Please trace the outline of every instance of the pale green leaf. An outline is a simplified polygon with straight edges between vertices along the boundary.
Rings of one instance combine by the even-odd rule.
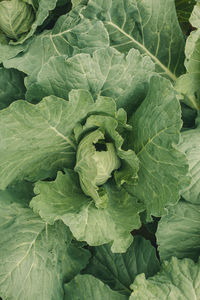
[[[28,50],[11,59],[4,61],[4,65],[9,68],[13,67],[31,76],[28,80],[29,85],[33,82],[35,82],[35,78],[42,67],[48,62],[51,57],[63,56],[67,57],[80,52],[91,53],[96,50],[109,45],[109,39],[108,34],[102,23],[103,22],[79,18],[76,13],[72,12],[68,14],[60,17],[52,30],[44,31],[39,35],[35,35],[34,39],[28,43]]]
[[[133,292],[130,300],[181,300],[189,300],[193,299],[196,300],[200,298],[200,263],[195,264],[192,260],[188,259],[179,260],[174,257],[169,261],[165,261],[162,265],[162,269],[158,274],[153,277],[146,280],[144,274],[138,275],[132,286]]]
[[[173,256],[180,258],[187,258],[198,259],[200,251],[200,204],[192,204],[188,202],[184,201],[180,201],[177,205],[168,207],[168,212],[166,216],[162,217],[158,224],[158,229],[156,234],[157,240],[159,247],[159,254],[162,260],[168,259]]]
[[[192,12],[190,19],[190,23],[191,23],[193,27],[198,28],[200,28],[200,4],[198,0],[196,0],[196,4]]]
[[[68,226],[76,239],[81,241],[85,241],[92,246],[97,246],[105,243],[112,242],[112,252],[125,252],[133,240],[130,232],[135,228],[140,228],[140,222],[139,214],[143,209],[143,205],[139,203],[132,197],[122,189],[118,191],[111,183],[105,186],[108,198],[106,209],[96,208],[94,201],[83,193],[79,184],[78,176],[75,172],[68,170],[64,176],[61,172],[59,172],[55,181],[53,182],[37,182],[35,188],[35,192],[37,196],[33,198],[30,204],[34,211],[39,213],[44,220],[52,224],[57,220],[60,219]]]
[[[11,104],[10,107],[0,112],[0,140],[3,141],[0,146],[0,186],[2,190],[13,181],[25,179],[33,181],[55,175],[57,170],[66,167],[73,168],[75,161],[76,144],[73,132],[75,126],[86,118],[89,112],[109,114],[110,110],[112,114],[115,103],[108,98],[102,98],[95,103],[91,96],[87,91],[79,90],[75,90],[70,93],[68,101],[52,96],[45,99],[35,106],[24,101],[17,101]]]
[[[77,275],[72,281],[64,286],[65,288],[65,300],[79,300],[79,299],[84,300],[88,300],[92,299],[99,300],[105,299],[103,300],[128,300],[128,297],[111,290],[108,286],[104,284],[98,279],[90,275]]]
[[[9,104],[16,100],[23,99],[24,99],[25,95],[24,76],[22,73],[16,70],[12,69],[7,70],[9,69],[1,68],[0,66],[0,109],[7,107]]]
[[[101,280],[106,284],[107,284],[114,290],[126,295],[130,295],[131,292],[130,285],[138,274],[143,273],[148,277],[154,275],[159,269],[159,262],[156,256],[156,251],[150,242],[139,236],[135,236],[133,242],[124,254],[115,254],[111,252],[109,245],[103,245],[92,249],[93,255],[88,265],[84,271],[84,273],[93,275]]]
[[[200,109],[200,91],[199,87],[200,79],[200,26],[199,18],[200,14],[200,3],[196,3],[198,4],[195,6],[190,19],[192,26],[197,28],[197,30],[191,32],[191,33],[187,39],[185,49],[185,54],[186,58],[185,61],[185,65],[187,72],[183,75],[179,77],[176,83],[176,89],[180,92],[187,96],[184,100],[187,105],[198,110]]]
[[[180,194],[180,189],[184,186],[188,167],[185,155],[176,148],[180,138],[181,120],[181,111],[179,102],[173,89],[169,81],[161,77],[155,77],[151,79],[149,92],[146,98],[137,110],[133,115],[130,122],[133,128],[130,134],[131,144],[130,148],[133,148],[139,160],[138,184],[133,187],[127,187],[130,193],[145,203],[148,215],[160,216],[165,212],[164,207],[168,204],[173,204],[178,201]]]
[[[0,177],[1,181],[0,186],[2,190],[13,181],[25,179],[34,180],[51,176],[60,168],[67,165],[72,165],[75,158],[75,145],[73,139],[71,139],[71,134],[72,128],[66,124],[71,124],[71,120],[67,117],[68,107],[68,102],[64,100],[56,98],[52,96],[44,100],[36,106],[23,101],[17,101],[13,103],[7,109],[0,111],[0,137],[1,141],[0,150]]]
[[[15,203],[9,199],[4,198],[5,193],[0,192],[0,233],[1,237],[0,246],[0,295],[5,299],[25,300],[30,299],[47,300],[59,300],[63,298],[63,280],[70,280],[84,268],[88,261],[89,255],[87,251],[80,249],[74,249],[74,246],[71,246],[71,234],[67,227],[62,223],[58,223],[54,226],[49,226],[32,212],[29,208],[24,208],[19,204]]]
[[[156,63],[157,71],[172,80],[176,80],[176,75],[180,75],[184,70],[183,66],[184,54],[184,40],[183,35],[178,23],[174,0],[126,0],[107,0],[106,2],[103,0],[89,0],[85,9],[80,12],[85,16],[92,19],[96,18],[103,22],[109,33],[111,45],[122,52],[126,52],[132,48],[137,48],[141,53],[149,56]]]
[[[193,203],[199,204],[200,202],[200,126],[199,126],[195,129],[187,130],[181,134],[182,139],[179,148],[181,151],[185,152],[189,165],[189,170],[191,177],[191,181],[190,185],[185,188],[181,193],[181,194],[184,198],[185,199]]]
[[[26,85],[28,89],[26,97],[30,100],[38,99],[39,100],[43,97],[52,94],[66,99],[70,90],[79,88],[89,90],[94,97],[100,94],[103,96],[112,96],[116,101],[118,107],[124,107],[130,113],[143,100],[146,95],[149,83],[149,80],[154,71],[154,65],[148,57],[143,57],[138,51],[133,49],[125,56],[112,48],[108,48],[95,51],[92,56],[84,53],[76,55],[68,59],[64,56],[54,56],[43,66],[38,75],[36,80],[36,84],[30,84],[31,77],[27,81]]]

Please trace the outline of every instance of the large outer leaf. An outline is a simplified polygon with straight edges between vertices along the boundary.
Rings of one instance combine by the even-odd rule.
[[[198,110],[200,109],[200,88],[199,90],[200,82],[200,28],[200,24],[199,20],[200,16],[200,2],[194,8],[194,9],[190,18],[190,22],[193,27],[197,28],[197,31],[192,31],[186,42],[185,53],[186,58],[185,61],[185,65],[187,72],[183,75],[179,77],[176,83],[176,87],[179,92],[184,94],[187,96],[184,100],[189,106]]]
[[[115,254],[111,252],[109,245],[102,245],[91,250],[94,252],[93,256],[88,265],[84,271],[84,273],[92,274],[94,276],[102,280],[106,284],[107,284],[114,290],[126,295],[130,295],[131,291],[130,289],[130,285],[138,274],[143,273],[148,277],[154,275],[159,269],[159,263],[156,257],[156,251],[150,242],[139,236],[135,236],[132,244],[124,254]]]
[[[4,35],[2,31],[0,31],[0,63],[1,63],[6,60],[16,56],[17,55],[21,52],[25,51],[26,50],[28,46],[28,42],[24,42],[23,44],[13,45],[9,45],[8,40],[5,35]]]
[[[22,99],[25,97],[24,75],[24,74],[16,70],[12,69],[9,70],[4,68],[0,68],[0,109],[7,107],[7,106],[15,100]]]
[[[113,241],[112,250],[114,252],[125,252],[131,243],[132,241],[131,230],[140,227],[140,223],[139,212],[143,210],[143,205],[139,203],[127,193],[123,189],[119,190],[115,188],[110,184],[106,186],[106,189],[108,197],[107,207],[103,209],[97,209],[94,202],[91,198],[87,197],[82,191],[79,184],[78,176],[75,172],[68,170],[64,176],[60,171],[54,182],[37,182],[35,188],[36,197],[31,202],[31,207],[46,221],[51,224],[60,219],[68,226],[76,239],[82,241],[87,241],[88,244],[92,246],[97,246]]]
[[[21,37],[17,42],[10,41],[5,41],[4,43],[0,43],[0,63],[5,61],[6,60],[14,57],[18,54],[22,55],[23,51],[27,51],[26,50],[29,44],[30,40],[27,41],[35,32],[38,26],[42,25],[45,20],[48,16],[50,11],[54,9],[56,5],[57,0],[40,0],[39,2],[38,0],[38,5],[36,13],[35,21],[33,23],[29,32]],[[38,49],[37,47],[37,53],[38,51],[39,47]],[[29,2],[31,4],[32,4],[32,0],[31,3]],[[29,1],[24,1],[27,2]]]
[[[20,204],[12,203],[8,200],[4,198],[4,193],[0,193],[0,233],[1,237],[0,246],[0,295],[5,299],[25,300],[30,299],[47,300],[60,300],[63,296],[63,290],[62,286],[64,279],[70,280],[75,275],[79,273],[82,268],[88,263],[89,255],[87,251],[81,249],[77,249],[70,245],[71,241],[71,234],[66,226],[62,223],[58,223],[54,226],[49,226],[38,217],[28,208],[23,208]]]
[[[149,92],[146,98],[131,118],[130,124],[134,127],[130,137],[132,144],[130,148],[134,149],[140,161],[140,165],[138,175],[138,184],[133,187],[127,187],[130,193],[144,202],[146,206],[148,215],[152,214],[156,216],[161,216],[164,212],[164,207],[170,203],[176,203],[179,198],[179,192],[188,170],[186,159],[184,154],[176,149],[176,145],[179,141],[181,124],[181,114],[180,105],[175,93],[169,81],[161,77],[154,77],[151,79]]]
[[[187,258],[198,259],[200,251],[200,204],[192,204],[184,201],[180,201],[177,205],[168,208],[168,214],[161,219],[158,224],[158,229],[156,234],[157,238],[157,242],[159,246],[159,253],[162,260],[168,259],[173,256],[180,258]]]
[[[35,180],[53,175],[55,171],[62,166],[71,165],[74,159],[75,151],[76,146],[70,136],[71,132],[70,128],[71,120],[67,117],[68,107],[68,102],[54,97],[49,97],[36,106],[23,101],[14,102],[9,108],[1,111],[0,116],[0,137],[1,141],[0,152],[0,177],[1,181],[0,186],[3,189],[14,180],[19,180],[24,179]]]
[[[192,260],[188,259],[179,260],[174,257],[169,262],[165,261],[162,266],[162,270],[158,274],[153,277],[146,280],[144,274],[138,275],[132,287],[133,289],[133,293],[129,300],[179,300],[183,300],[200,299],[200,263],[195,264]]]
[[[138,51],[133,49],[125,56],[112,48],[108,48],[98,50],[93,53],[92,57],[88,54],[78,54],[68,59],[64,56],[60,56],[52,57],[43,67],[38,74],[36,84],[27,85],[28,89],[27,95],[26,97],[30,100],[35,99],[39,100],[45,96],[50,95],[55,95],[66,99],[70,90],[79,88],[89,90],[94,97],[100,94],[104,96],[112,96],[116,101],[118,107],[125,107],[129,113],[143,100],[146,95],[150,77],[154,71],[154,65],[148,57],[143,57]]]
[[[107,0],[106,2],[103,0],[89,0],[85,10],[80,13],[89,18],[96,18],[102,20],[109,33],[111,44],[113,46],[121,52],[126,52],[131,48],[136,48],[142,53],[151,57],[152,60],[156,63],[157,71],[175,81],[177,75],[183,73],[184,45],[183,35],[179,26],[175,9],[174,0],[125,0]]]
[[[187,200],[193,203],[195,203],[199,204],[200,202],[200,127],[199,125],[196,129],[192,129],[184,132],[181,134],[182,138],[180,146],[179,144],[179,149],[184,152],[185,152],[189,163],[189,171],[191,175],[191,182],[189,186],[181,192],[182,196]]]
[[[91,53],[96,50],[109,45],[109,39],[108,34],[102,22],[79,18],[76,13],[72,12],[68,14],[60,17],[52,30],[45,31],[39,35],[36,35],[33,40],[28,43],[28,50],[9,60],[4,62],[4,65],[9,68],[13,67],[31,76],[28,80],[27,86],[34,82],[39,71],[51,57],[63,56],[63,55],[67,57],[80,52]]]
[[[69,96],[69,101],[51,96],[45,99],[35,106],[24,101],[17,101],[11,104],[10,107],[0,112],[0,138],[1,142],[0,147],[0,188],[3,189],[11,182],[17,180],[28,179],[32,181],[49,177],[55,175],[56,170],[65,167],[74,167],[75,159],[76,144],[74,140],[73,131],[76,124],[86,118],[89,112],[97,113],[101,112],[112,115],[115,110],[115,102],[109,98],[102,98],[95,102],[87,91],[79,91],[72,91]]]
[[[65,300],[79,300],[77,299],[86,300],[94,299],[97,300],[128,300],[128,297],[127,297],[116,292],[111,290],[108,286],[104,284],[98,279],[90,275],[78,275],[69,283],[65,285]]]

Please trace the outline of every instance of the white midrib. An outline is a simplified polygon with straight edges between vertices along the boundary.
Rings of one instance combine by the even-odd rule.
[[[119,31],[128,38],[134,43],[147,54],[151,57],[154,62],[162,68],[167,75],[174,81],[177,79],[175,75],[163,64],[162,63],[159,59],[150,52],[144,45],[140,43],[115,24],[112,22],[109,21],[105,23],[112,26]]]
[[[65,136],[56,129],[55,127],[51,126],[49,127],[59,136],[63,139],[69,144],[70,144],[73,149],[76,150],[76,146],[69,138]]]

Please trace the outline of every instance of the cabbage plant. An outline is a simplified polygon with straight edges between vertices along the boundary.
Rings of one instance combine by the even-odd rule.
[[[200,267],[199,263],[200,237],[200,101],[199,97],[200,61],[200,2],[193,0],[45,0],[0,0],[0,237],[0,300],[100,300],[104,299],[127,300],[151,300],[200,299]]]

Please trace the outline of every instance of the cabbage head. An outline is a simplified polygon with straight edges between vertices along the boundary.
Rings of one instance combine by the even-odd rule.
[[[34,22],[35,17],[35,13],[33,7],[29,4],[21,0],[6,0],[0,2],[0,30],[9,38],[14,40],[18,40],[21,36],[29,31],[33,22]]]

